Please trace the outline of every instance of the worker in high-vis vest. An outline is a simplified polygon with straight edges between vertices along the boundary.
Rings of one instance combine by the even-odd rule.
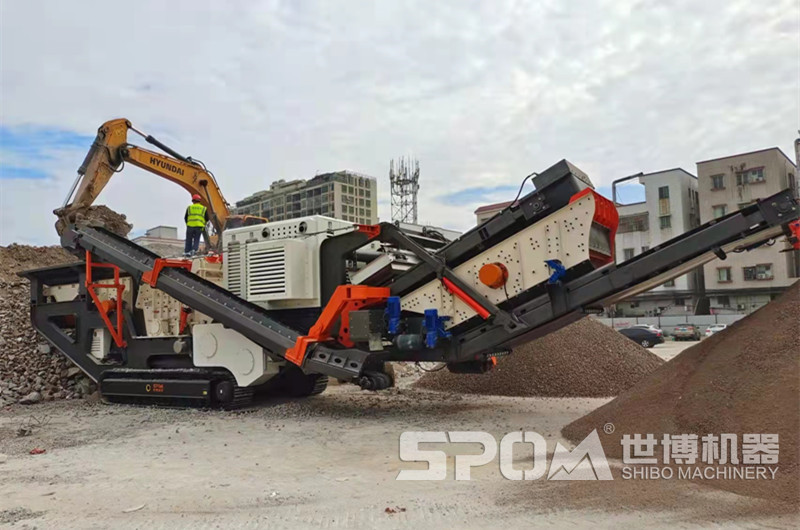
[[[192,204],[187,207],[184,218],[186,223],[185,255],[190,255],[198,252],[200,239],[204,231],[206,224],[209,220],[207,208],[201,204],[201,196],[195,193],[192,197]]]

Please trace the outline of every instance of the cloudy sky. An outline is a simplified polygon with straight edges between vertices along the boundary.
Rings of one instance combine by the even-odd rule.
[[[52,209],[60,205],[100,123],[121,116],[183,153],[201,159],[214,171],[230,203],[281,178],[307,178],[325,171],[348,169],[379,177],[380,218],[389,219],[388,165],[391,158],[412,153],[421,165],[420,220],[460,230],[471,226],[478,204],[512,199],[521,177],[567,157],[601,186],[625,175],[679,166],[695,173],[695,161],[777,145],[792,157],[800,110],[800,4],[795,0],[488,1],[438,0],[365,2],[361,0],[169,1],[71,1],[2,0],[0,7],[0,106],[0,243],[55,244]],[[157,224],[180,225],[188,197],[180,188],[130,166],[110,183],[98,201],[128,215],[137,233]]]

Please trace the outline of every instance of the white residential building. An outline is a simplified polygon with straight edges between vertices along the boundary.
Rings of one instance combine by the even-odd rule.
[[[620,216],[620,223],[615,242],[616,262],[621,263],[692,229],[700,225],[697,177],[680,168],[676,168],[646,174],[638,177],[638,183],[644,186],[645,200],[641,202],[617,206]],[[702,279],[698,277],[701,271],[695,271],[675,279],[618,305],[615,309],[617,314],[631,316],[672,315],[692,314],[698,301]]]
[[[798,198],[797,169],[793,161],[778,148],[774,147],[757,151],[697,162],[701,203],[701,215],[703,223],[724,216],[751,204],[758,199],[767,197],[789,187]],[[729,253],[725,261],[717,260],[705,265],[705,281],[706,293],[710,300],[712,311],[716,313],[749,313],[769,302],[797,280],[800,275],[800,251],[784,252],[786,246],[779,240],[773,245],[765,246],[741,253]]]

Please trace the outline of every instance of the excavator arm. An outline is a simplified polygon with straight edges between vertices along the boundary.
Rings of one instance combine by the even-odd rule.
[[[222,232],[235,217],[237,225],[267,222],[262,218],[251,218],[244,222],[238,217],[231,215],[229,207],[213,175],[201,162],[179,154],[153,137],[136,130],[127,119],[116,119],[104,123],[98,130],[97,136],[79,169],[77,177],[61,208],[53,212],[61,219],[68,218],[73,211],[92,205],[114,174],[120,172],[126,162],[180,185],[190,193],[200,195],[202,204],[209,209],[209,217],[215,233],[212,237],[212,247]],[[128,130],[141,136],[149,143],[156,146],[167,154],[156,152],[128,143]]]

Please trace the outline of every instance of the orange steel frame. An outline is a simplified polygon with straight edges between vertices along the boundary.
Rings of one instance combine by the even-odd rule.
[[[118,347],[125,347],[127,344],[123,337],[123,327],[122,294],[125,287],[120,281],[120,271],[119,267],[113,264],[93,261],[92,256],[90,251],[86,251],[86,275],[85,286],[100,315]],[[114,284],[94,283],[92,279],[92,272],[94,267],[101,268],[111,268],[114,272]],[[116,289],[116,301],[101,301],[96,291],[100,288]],[[116,328],[112,323],[108,315],[113,305],[115,306],[116,318]]]
[[[569,203],[573,203],[585,196],[590,194],[594,196],[595,200],[595,213],[593,218],[593,222],[605,227],[609,230],[610,253],[607,255],[590,250],[590,260],[598,267],[611,263],[615,261],[615,238],[619,223],[619,214],[613,202],[598,193],[591,188],[587,188],[582,191],[577,193],[570,198]]]
[[[336,289],[317,321],[310,329],[308,335],[299,337],[293,347],[287,349],[285,358],[298,366],[302,366],[308,346],[313,343],[332,340],[330,334],[335,323],[340,320],[339,332],[336,340],[341,344],[347,347],[351,347],[355,344],[350,340],[349,317],[349,312],[371,306],[384,301],[390,296],[390,289],[386,287],[378,287],[355,285],[340,285]]]
[[[161,272],[165,268],[182,268],[191,271],[192,264],[191,260],[181,259],[175,259],[157,258],[155,262],[152,270],[144,272],[142,275],[142,281],[155,288],[157,283],[158,278]]]

